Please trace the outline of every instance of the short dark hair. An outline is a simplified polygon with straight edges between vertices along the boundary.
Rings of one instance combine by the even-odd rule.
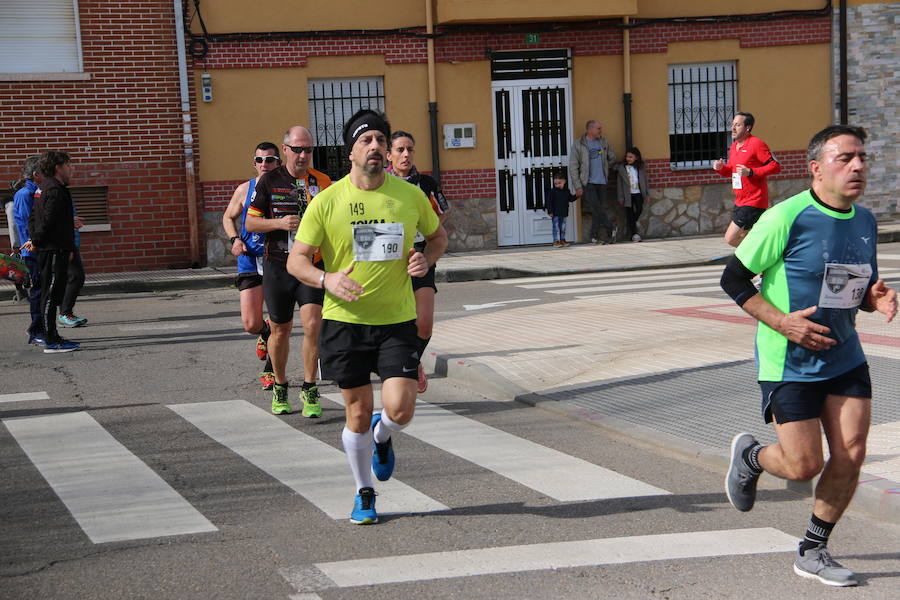
[[[392,133],[390,137],[388,146],[389,150],[391,149],[395,140],[403,137],[407,137],[412,140],[415,145],[415,140],[414,136],[410,133],[403,130],[397,130]]]
[[[71,158],[66,152],[56,151],[46,151],[41,157],[38,164],[38,169],[44,176],[51,177],[55,176],[57,167],[70,162]]]
[[[856,137],[864,144],[867,137],[867,132],[861,127],[848,125],[836,124],[830,125],[815,134],[809,142],[807,154],[808,161],[820,160],[822,151],[826,142],[835,137],[842,135],[850,135]]]
[[[744,116],[744,124],[748,129],[752,129],[755,123],[755,118],[751,113],[747,112],[737,112],[734,116]]]
[[[274,150],[276,158],[277,156],[280,160],[280,152],[278,146],[271,142],[265,141],[260,143],[256,146],[255,150],[261,150],[265,151],[270,150]]]

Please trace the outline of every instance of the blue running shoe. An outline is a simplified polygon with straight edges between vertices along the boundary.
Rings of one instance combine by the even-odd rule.
[[[60,340],[59,342],[53,343],[45,343],[43,353],[60,353],[71,352],[79,349],[81,347],[78,343],[65,340]]]
[[[388,481],[392,475],[395,464],[395,456],[392,447],[392,440],[389,438],[387,442],[381,443],[375,442],[372,460],[372,469],[373,473],[379,481]],[[379,413],[372,416],[372,430],[374,431],[377,424],[381,419],[381,414]]]
[[[36,334],[30,334],[28,342],[30,344],[34,344],[40,346],[45,346],[46,342],[44,335],[45,334],[40,333]]]
[[[373,488],[369,487],[365,487],[360,489],[355,498],[354,507],[351,514],[350,521],[355,524],[366,525],[378,523],[378,517],[375,508],[376,494]]]
[[[87,323],[87,319],[82,317],[78,317],[74,315],[59,315],[57,319],[57,323],[62,326],[71,328],[83,326]]]

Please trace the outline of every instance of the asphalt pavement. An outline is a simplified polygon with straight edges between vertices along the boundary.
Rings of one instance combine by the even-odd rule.
[[[539,315],[532,306],[494,313],[503,316],[455,319],[452,327],[439,323],[423,362],[428,369],[491,399],[515,400],[580,419],[638,443],[658,447],[691,460],[698,460],[726,472],[728,438],[738,431],[757,432],[761,440],[772,435],[752,408],[755,389],[721,395],[736,378],[753,378],[753,364],[745,355],[753,344],[745,318],[722,312],[736,307],[686,305],[659,317],[682,323],[689,320],[699,332],[693,348],[665,348],[665,357],[642,348],[639,367],[618,368],[628,361],[638,362],[627,338],[598,343],[596,330],[586,324],[620,319],[634,311],[626,294],[601,303],[587,297],[571,302],[572,318],[554,321],[554,340],[566,339],[566,344],[547,343],[533,324]],[[576,244],[561,249],[545,246],[451,253],[441,259],[437,272],[438,282],[453,282],[663,269],[723,264],[733,252],[717,235],[604,245]],[[888,389],[886,407],[877,415],[878,436],[870,436],[870,456],[874,442],[878,444],[877,462],[867,460],[852,507],[893,523],[900,523],[900,417],[896,412],[896,389]],[[206,267],[197,269],[88,274],[83,294],[221,287],[232,283],[235,269]],[[664,346],[661,332],[641,329],[649,321],[645,315],[634,315],[630,335]],[[878,243],[900,242],[900,223],[881,223]],[[874,357],[872,361],[873,373],[894,368],[890,358]],[[0,282],[0,293],[5,297],[13,291],[9,282]],[[812,486],[789,484],[789,488],[808,494]],[[782,482],[769,478],[762,485],[783,486]]]

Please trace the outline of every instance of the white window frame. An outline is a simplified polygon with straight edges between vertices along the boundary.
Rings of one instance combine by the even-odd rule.
[[[75,70],[65,70],[46,72],[27,71],[23,72],[6,71],[0,66],[0,81],[56,80],[85,80],[90,79],[90,74],[84,72],[84,66],[79,14],[78,0],[60,0],[60,8],[70,3],[72,11],[74,30],[74,54]],[[37,11],[42,7],[38,6],[33,8]]]

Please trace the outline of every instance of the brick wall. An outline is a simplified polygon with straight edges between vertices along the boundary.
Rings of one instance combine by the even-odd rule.
[[[182,145],[182,122],[172,2],[165,0],[135,0],[125,3],[102,0],[78,0],[84,71],[91,75],[88,81],[0,81],[0,178],[14,179],[25,155],[50,149],[64,150],[72,154],[75,171],[72,185],[109,185],[109,212],[112,231],[82,234],[82,252],[87,270],[94,272],[182,267],[189,266],[189,240]]]

